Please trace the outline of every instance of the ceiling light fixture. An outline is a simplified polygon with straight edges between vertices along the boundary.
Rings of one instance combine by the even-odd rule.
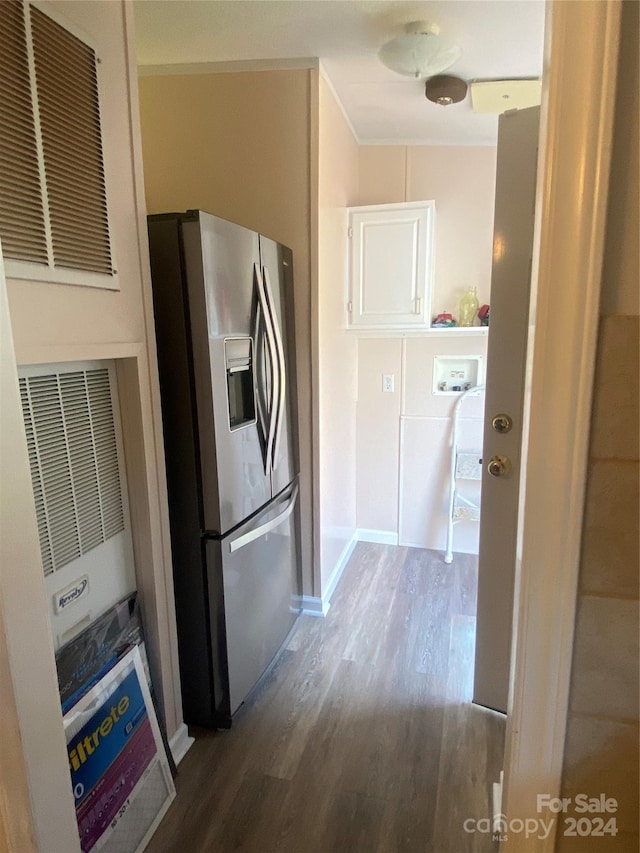
[[[427,80],[425,86],[425,94],[426,98],[435,103],[442,106],[447,106],[452,104],[461,102],[466,97],[468,86],[466,82],[460,78],[448,75],[437,75]]]
[[[461,49],[458,45],[445,42],[440,35],[440,30],[437,25],[421,21],[406,24],[405,33],[384,44],[378,54],[382,63],[391,70],[400,74],[420,79],[435,76],[447,69],[459,59],[462,53]]]

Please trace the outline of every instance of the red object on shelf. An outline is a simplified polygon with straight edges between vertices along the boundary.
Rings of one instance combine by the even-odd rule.
[[[437,314],[433,319],[432,324],[433,327],[452,327],[458,325],[452,314],[445,312]]]

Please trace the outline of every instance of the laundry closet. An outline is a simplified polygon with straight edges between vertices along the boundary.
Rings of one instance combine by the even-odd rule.
[[[356,474],[356,504],[358,539],[446,551],[453,416],[456,403],[465,389],[484,383],[489,328],[476,317],[473,327],[432,327],[433,319],[440,313],[458,318],[461,299],[471,287],[477,290],[479,306],[490,302],[496,151],[494,146],[360,146],[359,205],[349,210],[349,264],[346,332],[357,337]],[[472,451],[482,447],[483,394],[467,400],[460,414],[460,445]],[[479,526],[475,519],[456,523],[455,551],[477,554]],[[465,485],[470,500],[479,499],[479,480]]]

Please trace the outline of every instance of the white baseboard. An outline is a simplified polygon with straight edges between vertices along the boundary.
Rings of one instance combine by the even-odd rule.
[[[355,531],[352,538],[346,543],[340,556],[331,574],[327,583],[326,588],[323,592],[322,599],[326,604],[328,608],[330,601],[344,570],[354,550],[358,540],[357,535]]]
[[[344,570],[349,560],[358,541],[357,531],[345,545],[332,571],[324,591],[322,597],[302,596],[302,613],[305,615],[318,616],[325,617],[330,607],[330,601]]]
[[[169,742],[170,749],[176,766],[178,766],[183,757],[194,742],[194,738],[189,736],[186,724],[182,723],[181,725],[171,738]]]
[[[356,532],[357,540],[361,541],[373,543],[393,545],[398,545],[398,533],[394,531],[390,531],[359,528]]]
[[[330,606],[328,602],[323,602],[322,598],[311,596],[301,596],[302,614],[317,617],[324,617],[328,611]]]

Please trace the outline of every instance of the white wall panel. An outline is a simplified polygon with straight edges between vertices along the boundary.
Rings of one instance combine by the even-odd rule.
[[[401,341],[397,339],[375,339],[361,338],[358,343],[358,361],[357,448],[357,527],[372,530],[397,531],[398,507],[398,484],[399,428],[401,408]],[[393,375],[395,391],[391,393],[382,392],[382,375]]]
[[[451,421],[447,418],[423,418],[403,417],[401,426],[400,487],[400,513],[399,544],[444,551],[446,546],[447,517],[449,490],[449,466],[451,442]],[[478,524],[470,522],[459,522],[454,529],[454,551],[478,554]],[[470,449],[481,439],[482,422],[478,419],[464,421],[462,433],[464,445]],[[466,482],[460,486],[462,493],[471,499],[477,497],[479,484],[475,482]]]
[[[432,394],[434,357],[457,355],[481,356],[486,367],[487,332],[478,328],[477,332],[467,332],[461,333],[444,331],[437,335],[419,338],[407,338],[405,345],[406,349],[404,380],[404,401],[403,414],[414,416],[439,417],[449,417],[453,409],[457,397],[436,395]],[[481,412],[481,400],[470,400],[466,411],[469,416],[479,416]]]

